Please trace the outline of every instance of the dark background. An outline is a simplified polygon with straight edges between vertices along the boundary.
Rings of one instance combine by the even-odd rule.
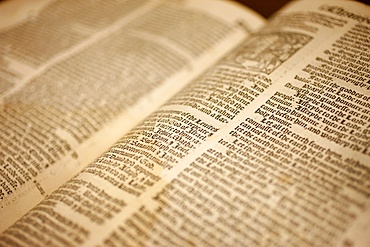
[[[272,14],[282,7],[282,6],[290,1],[291,0],[236,0],[236,1],[253,9],[259,13],[263,16],[267,18]],[[360,0],[360,2],[367,3],[365,4],[369,4],[370,0]]]
[[[253,9],[263,16],[267,18],[272,14],[282,7],[284,5],[290,1],[291,0],[268,0],[270,1],[262,0],[235,0],[238,2]]]

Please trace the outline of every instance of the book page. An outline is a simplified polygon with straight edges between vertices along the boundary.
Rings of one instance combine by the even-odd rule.
[[[131,130],[108,151],[49,196],[1,235],[0,240],[3,244],[52,243],[56,245],[145,246],[366,246],[369,241],[370,195],[369,132],[370,102],[369,65],[370,9],[363,4],[347,1],[299,1],[277,14],[262,30],[248,38],[211,68],[194,80],[164,105]]]
[[[0,232],[7,227],[54,190],[103,153],[126,132],[152,112],[194,77],[263,24],[263,20],[253,12],[239,9],[236,5],[210,1],[149,1],[145,0],[125,1],[39,1],[12,1],[2,3],[0,7],[0,138]]]

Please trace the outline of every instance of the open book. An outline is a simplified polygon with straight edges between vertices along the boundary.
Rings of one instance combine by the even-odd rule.
[[[346,1],[297,1],[280,10],[268,20],[234,2],[209,0],[150,1],[146,0],[116,1],[17,0],[0,3],[0,246],[38,245],[63,246],[289,246],[369,246],[370,239],[370,7],[358,2]]]

